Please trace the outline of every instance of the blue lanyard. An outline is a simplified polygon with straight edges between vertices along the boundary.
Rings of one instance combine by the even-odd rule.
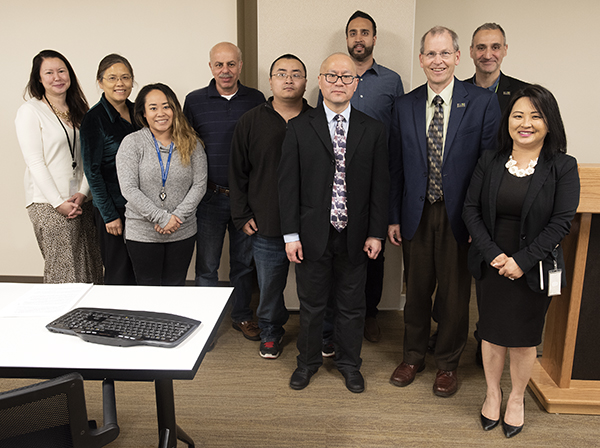
[[[172,141],[169,148],[169,156],[165,170],[160,152],[158,143],[154,135],[152,135],[153,137],[155,147],[160,165],[161,169],[162,185],[161,191],[159,196],[162,202],[166,199],[165,185],[168,175],[172,153],[173,152],[174,144]]]

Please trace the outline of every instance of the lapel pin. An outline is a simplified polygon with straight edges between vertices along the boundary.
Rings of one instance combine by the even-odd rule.
[[[461,108],[466,107],[465,103],[457,103],[456,107],[459,108]]]
[[[508,96],[512,95],[511,94],[511,92],[509,91],[503,91],[503,95]]]

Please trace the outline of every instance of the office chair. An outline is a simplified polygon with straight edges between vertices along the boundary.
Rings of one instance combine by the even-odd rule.
[[[82,376],[77,373],[71,373],[48,381],[0,393],[0,448],[91,448],[102,447],[116,439],[119,434],[119,428],[117,424],[114,385],[113,380],[103,380],[103,426],[97,429],[95,421],[88,421]]]

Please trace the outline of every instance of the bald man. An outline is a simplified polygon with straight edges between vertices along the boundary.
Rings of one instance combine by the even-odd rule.
[[[250,305],[252,290],[252,249],[250,237],[240,230],[236,229],[231,217],[228,178],[230,150],[235,126],[244,113],[265,102],[265,97],[260,91],[242,85],[239,81],[243,63],[241,50],[232,43],[223,42],[214,46],[210,51],[210,59],[209,64],[213,77],[208,86],[194,91],[187,95],[184,106],[184,113],[204,143],[208,162],[208,176],[207,191],[197,210],[198,231],[197,236],[196,275],[195,282],[197,286],[218,286],[218,272],[225,232],[229,230],[230,256],[230,284],[236,288],[233,293],[231,315],[233,327],[241,332],[246,339],[260,341],[260,329],[254,320]]]
[[[361,360],[360,355],[365,316],[365,288],[367,260],[376,258],[386,234],[389,180],[386,128],[382,123],[353,108],[349,103],[358,83],[356,65],[347,54],[336,53],[327,58],[321,66],[318,82],[324,101],[317,108],[289,121],[279,168],[279,181],[281,224],[289,261],[296,263],[297,290],[300,303],[300,328],[297,345],[298,349],[297,368],[291,376],[290,387],[297,390],[305,388],[322,363],[322,325],[328,298],[332,295],[335,301],[335,359],[337,367],[344,377],[348,390],[357,394],[364,390],[364,380],[360,372]]]

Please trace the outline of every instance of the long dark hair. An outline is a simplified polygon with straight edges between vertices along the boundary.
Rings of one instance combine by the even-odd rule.
[[[529,99],[536,110],[542,115],[548,130],[548,132],[545,137],[542,151],[549,160],[558,153],[567,153],[567,147],[566,135],[558,104],[552,93],[547,89],[539,85],[530,85],[515,93],[511,98],[510,102],[502,117],[498,134],[499,146],[499,151],[504,154],[508,154],[512,151],[513,145],[513,141],[509,134],[508,125],[510,116],[515,103],[520,99],[525,97]]]
[[[170,107],[173,111],[172,139],[176,146],[183,164],[186,165],[190,163],[191,155],[196,148],[199,139],[196,133],[187,120],[175,93],[167,85],[160,83],[145,85],[139,92],[136,98],[134,106],[134,119],[141,127],[149,127],[148,123],[144,115],[145,109],[146,98],[149,93],[154,90],[158,90],[165,94]]]
[[[64,56],[58,52],[53,50],[43,50],[34,57],[32,63],[32,67],[29,80],[25,90],[30,97],[40,100],[44,97],[45,91],[43,84],[41,82],[40,74],[41,66],[44,60],[50,58],[58,58],[64,63],[68,70],[70,79],[70,86],[67,91],[66,101],[70,114],[73,126],[79,128],[83,117],[89,108],[89,105],[81,88],[72,66]]]

